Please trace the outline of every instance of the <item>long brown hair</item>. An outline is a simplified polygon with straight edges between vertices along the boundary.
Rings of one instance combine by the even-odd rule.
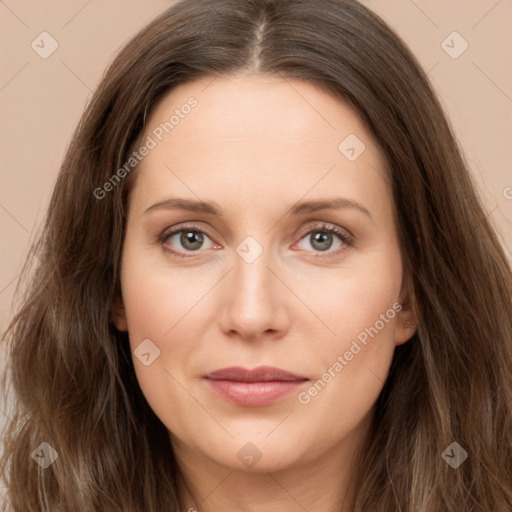
[[[18,512],[93,511],[155,512],[184,510],[178,494],[179,472],[166,429],[149,407],[137,384],[126,334],[117,331],[112,322],[112,304],[120,293],[119,268],[127,210],[127,194],[136,169],[100,198],[95,194],[125,163],[144,128],[150,109],[169,89],[197,78],[249,71],[314,82],[354,107],[378,142],[386,158],[393,193],[405,272],[411,282],[421,320],[415,337],[396,349],[390,373],[378,401],[372,436],[361,458],[356,482],[356,512],[437,512],[441,510],[506,512],[512,510],[512,276],[504,252],[477,197],[463,155],[423,70],[398,36],[377,16],[354,0],[182,0],[162,14],[127,43],[107,71],[72,138],[55,187],[42,233],[31,254],[37,268],[29,272],[22,305],[7,331],[8,364],[15,400],[11,423],[5,433],[1,469],[9,494],[6,509]],[[44,470],[30,456],[43,441],[53,446],[59,458]],[[469,454],[467,460],[455,469],[441,455],[455,441]]]

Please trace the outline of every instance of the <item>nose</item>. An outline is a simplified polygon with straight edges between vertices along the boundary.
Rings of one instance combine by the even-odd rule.
[[[276,277],[274,269],[270,270],[273,266],[265,251],[256,261],[248,263],[235,254],[234,267],[223,282],[219,306],[218,319],[220,328],[224,333],[233,338],[237,337],[244,340],[253,341],[263,338],[277,339],[283,337],[289,329],[290,319],[288,303],[289,295],[282,282]]]

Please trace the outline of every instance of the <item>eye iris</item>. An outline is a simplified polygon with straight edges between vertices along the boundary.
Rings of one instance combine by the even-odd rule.
[[[333,240],[332,234],[327,232],[317,232],[310,235],[311,244],[316,250],[323,251],[327,250],[331,247]]]
[[[201,233],[193,231],[182,231],[180,238],[180,244],[187,249],[192,250],[196,250],[200,249],[200,248],[203,243],[203,236]]]

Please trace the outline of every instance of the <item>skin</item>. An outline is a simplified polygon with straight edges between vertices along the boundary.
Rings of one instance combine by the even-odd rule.
[[[311,83],[257,75],[238,75],[197,80],[172,90],[153,108],[145,138],[193,95],[199,103],[141,162],[131,194],[122,261],[122,304],[115,323],[119,330],[128,330],[132,352],[146,338],[159,348],[160,356],[147,366],[134,356],[136,375],[147,401],[167,428],[185,480],[183,491],[188,506],[203,511],[353,511],[353,491],[347,478],[354,472],[355,457],[367,437],[377,399],[386,379],[395,347],[414,335],[414,315],[405,305],[306,405],[298,401],[298,391],[307,391],[347,351],[358,334],[374,324],[394,304],[408,302],[385,162],[376,142],[352,109]],[[267,406],[250,407],[234,404],[213,393],[202,377],[209,372],[234,365],[251,369],[262,365],[278,367],[310,379],[299,390]],[[286,212],[298,201],[322,200],[340,197],[362,204],[369,214],[352,206],[295,215]],[[172,197],[215,202],[223,216],[162,206],[147,209]],[[196,251],[180,241],[180,234],[158,238],[166,230],[190,222],[205,233],[202,246]],[[366,150],[352,163],[337,148],[350,133],[364,142]],[[327,250],[313,240],[323,223],[351,234],[352,244],[347,244],[335,235],[327,239]],[[248,235],[254,238],[264,251],[254,262],[248,264],[236,250]],[[251,467],[245,466],[236,453],[250,441],[262,457]],[[165,248],[189,255],[181,259]]]

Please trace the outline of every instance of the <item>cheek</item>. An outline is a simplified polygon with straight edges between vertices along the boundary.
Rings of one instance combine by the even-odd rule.
[[[396,318],[396,308],[400,294],[402,274],[400,258],[393,254],[380,253],[370,260],[370,257],[356,266],[344,269],[335,276],[331,275],[315,280],[313,285],[304,290],[308,299],[308,305],[325,323],[330,328],[321,330],[323,341],[333,348],[339,349],[362,332],[376,324],[383,337],[389,337],[392,333]],[[385,315],[383,326],[381,315]]]
[[[189,377],[190,363],[201,351],[201,342],[205,338],[204,329],[214,323],[216,318],[209,292],[219,280],[219,275],[214,272],[201,272],[199,268],[177,269],[164,264],[161,257],[155,257],[155,250],[146,250],[135,244],[127,243],[124,250],[121,276],[123,296],[131,349],[137,378],[145,396],[158,414],[159,405],[179,401],[181,394],[179,382],[183,382]],[[158,356],[151,354],[150,361],[155,361],[146,366],[137,356],[146,339],[152,341],[148,348]]]
[[[140,272],[136,271],[126,276],[123,294],[127,317],[129,337],[135,368],[141,384],[145,383],[150,384],[152,379],[167,381],[164,386],[169,387],[169,375],[165,370],[169,371],[179,380],[186,370],[188,361],[201,344],[201,327],[206,320],[206,313],[201,304],[207,300],[202,301],[209,287],[206,280],[185,279],[170,272],[165,275],[160,275],[155,272]],[[137,360],[138,345],[146,339],[150,339],[158,356],[150,367],[146,367]]]
[[[187,430],[193,430],[196,425],[189,425],[186,420],[193,410],[195,414],[200,415],[202,411],[195,411],[193,401],[185,390],[189,363],[201,340],[201,334],[194,329],[199,329],[201,308],[194,307],[209,288],[208,283],[201,279],[191,280],[170,271],[163,271],[152,265],[138,265],[143,262],[144,255],[135,251],[131,252],[127,250],[124,257],[122,274],[123,296],[127,319],[130,344],[137,381],[147,401],[155,413],[168,428],[184,435]],[[148,366],[143,356],[140,360],[137,354],[150,352]],[[141,346],[146,346],[145,351],[139,350]]]
[[[340,273],[336,279],[317,280],[308,292],[308,303],[329,327],[319,330],[317,358],[319,371],[315,383],[302,396],[300,403],[307,404],[311,412],[317,409],[335,422],[341,406],[346,411],[351,411],[350,417],[344,415],[348,429],[351,421],[367,412],[378,397],[388,373],[395,347],[395,327],[401,306],[398,300],[400,294],[402,275],[401,260],[397,249],[373,254],[371,258]]]
[[[127,242],[124,248],[121,275],[123,297],[131,343],[136,344],[138,340],[147,338],[164,341],[171,337],[172,332],[188,321],[189,312],[193,312],[194,305],[199,303],[213,282],[215,276],[201,275],[200,269],[176,269],[167,264],[165,258],[160,251],[153,247],[145,247],[141,241],[142,235],[136,233],[131,236],[127,232]]]

